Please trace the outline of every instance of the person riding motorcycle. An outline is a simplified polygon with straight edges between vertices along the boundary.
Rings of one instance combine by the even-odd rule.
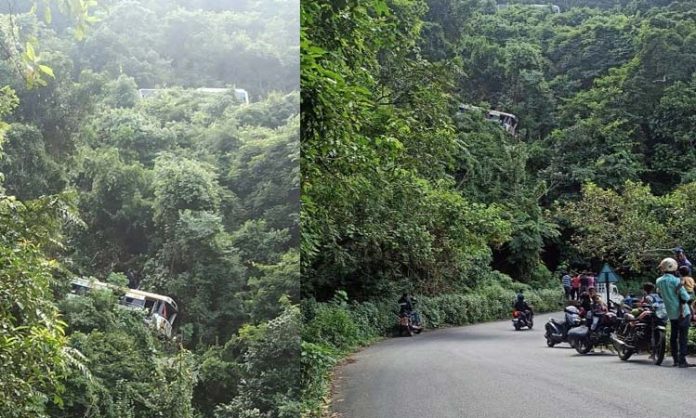
[[[420,317],[418,313],[414,310],[414,306],[417,300],[404,292],[398,302],[400,306],[400,316],[407,316],[413,319],[413,327],[420,327]]]
[[[598,325],[602,314],[609,312],[608,307],[594,287],[588,287],[587,299],[583,300],[583,306],[588,314],[586,317],[591,325],[591,329],[594,331]]]
[[[524,299],[524,295],[520,293],[517,297],[516,301],[514,305],[514,309],[521,312],[525,315],[525,319],[528,321],[533,316],[533,312],[532,308]]]
[[[413,302],[414,302],[410,296],[406,293],[403,293],[401,298],[400,298],[398,302],[400,306],[400,312],[401,314],[405,313],[409,313],[414,310],[413,309]]]

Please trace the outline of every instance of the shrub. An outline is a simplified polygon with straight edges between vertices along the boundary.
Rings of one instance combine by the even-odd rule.
[[[354,321],[348,309],[331,304],[322,304],[317,307],[314,318],[303,327],[303,340],[313,342],[326,344],[340,351],[344,351],[356,347],[361,340],[361,331]]]
[[[324,345],[303,341],[301,344],[302,389],[301,394],[303,402],[302,409],[302,415],[316,416],[322,405],[322,400],[329,388],[329,373],[331,369],[338,361],[338,353],[334,350]]]

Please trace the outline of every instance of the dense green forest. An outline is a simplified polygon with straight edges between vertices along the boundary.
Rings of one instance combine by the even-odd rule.
[[[148,0],[42,1],[0,3],[0,137],[2,141],[0,212],[0,417],[293,417],[299,414],[299,189],[299,5],[297,1]],[[120,308],[117,291],[94,290],[81,297],[68,297],[71,281],[80,277],[151,291],[173,298],[179,306],[172,339],[164,338],[146,325],[143,311]],[[232,88],[247,90],[250,103],[233,94]],[[205,93],[196,88],[228,88],[227,92]],[[145,97],[138,89],[159,89]]]
[[[307,325],[303,332],[303,360],[305,412],[312,416],[322,409],[318,400],[326,390],[325,373],[340,355],[388,329],[394,322],[394,303],[403,290],[419,294],[426,325],[459,324],[504,317],[514,291],[532,292],[537,305],[553,309],[557,302],[538,289],[552,289],[559,296],[562,269],[599,269],[604,261],[618,269],[625,279],[618,285],[624,290],[656,275],[656,264],[677,245],[696,251],[696,218],[691,209],[696,198],[696,3],[688,1],[558,1],[555,6],[536,1],[423,0],[338,1],[301,3],[302,210],[301,253],[303,313]],[[488,109],[511,113],[520,120],[514,136],[483,117]]]
[[[303,223],[302,238],[303,294],[322,300],[331,298],[335,289],[346,289],[361,299],[406,286],[431,294],[470,288],[492,268],[509,275],[516,281],[543,284],[559,266],[606,260],[636,277],[654,268],[655,250],[681,245],[693,250],[696,225],[687,210],[696,177],[696,149],[694,145],[693,94],[696,87],[696,16],[691,2],[560,2],[560,14],[549,8],[512,4],[497,8],[494,2],[441,0],[404,2],[386,1],[302,4],[302,75]],[[520,118],[516,136],[510,135],[472,110],[461,110],[459,104],[509,112]]]

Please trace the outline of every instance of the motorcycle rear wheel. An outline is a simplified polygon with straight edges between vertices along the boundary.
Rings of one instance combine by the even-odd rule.
[[[663,362],[665,354],[666,348],[666,336],[664,331],[658,331],[658,334],[656,348],[653,352],[655,354],[655,358],[653,362],[654,364],[659,366]]]
[[[516,331],[519,331],[521,328],[521,324],[520,326],[519,322],[518,322],[514,324],[514,327]]]
[[[635,354],[633,350],[629,349],[624,346],[620,344],[616,344],[615,347],[617,351],[619,358],[623,361],[628,361],[633,354]]]
[[[587,354],[593,347],[594,346],[590,343],[589,338],[582,338],[577,341],[577,342],[575,347],[577,352],[580,354]]]

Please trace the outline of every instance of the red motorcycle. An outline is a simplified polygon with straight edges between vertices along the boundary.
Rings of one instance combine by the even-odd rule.
[[[512,317],[512,322],[515,330],[519,330],[523,327],[528,327],[528,329],[532,329],[533,325],[533,315],[531,311],[524,312],[518,310],[514,310],[512,314],[513,318]]]

